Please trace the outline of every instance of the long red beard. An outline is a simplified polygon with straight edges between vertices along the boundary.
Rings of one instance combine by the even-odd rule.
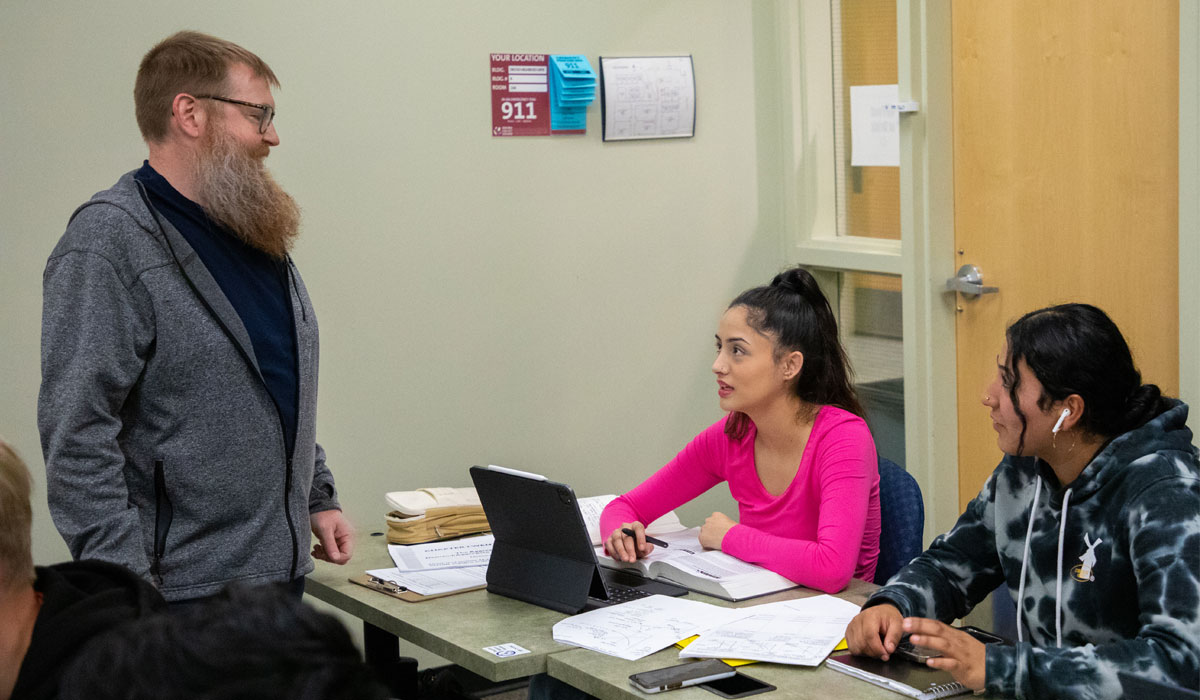
[[[224,130],[218,122],[210,122],[211,126],[194,165],[194,180],[199,201],[208,215],[228,228],[245,243],[278,259],[285,257],[299,232],[300,210],[294,199],[279,186],[265,166],[263,158],[253,155]]]

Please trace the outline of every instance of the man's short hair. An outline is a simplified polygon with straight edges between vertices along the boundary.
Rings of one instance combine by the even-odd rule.
[[[14,585],[32,583],[35,578],[31,547],[32,510],[30,497],[31,491],[31,476],[28,468],[8,444],[0,439],[0,590]]]
[[[206,34],[194,31],[181,31],[165,39],[152,48],[142,59],[136,79],[134,93],[136,119],[144,140],[150,143],[160,142],[166,137],[174,99],[179,93],[200,94],[220,94],[226,90],[229,67],[239,63],[248,66],[255,76],[264,80],[274,87],[280,86],[278,80],[272,70],[262,59],[237,44]]]

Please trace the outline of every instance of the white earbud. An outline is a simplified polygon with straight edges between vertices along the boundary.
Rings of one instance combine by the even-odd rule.
[[[1060,431],[1060,429],[1064,421],[1071,413],[1070,408],[1064,408],[1059,418],[1056,423],[1052,429],[1052,433],[1055,434]]]

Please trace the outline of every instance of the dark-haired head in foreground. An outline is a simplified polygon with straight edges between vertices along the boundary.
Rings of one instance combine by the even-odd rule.
[[[67,671],[61,683],[61,700],[124,700],[211,699],[366,700],[388,697],[362,660],[344,627],[334,618],[294,599],[279,585],[252,587],[234,587],[209,601],[174,613],[137,621],[94,640]]]

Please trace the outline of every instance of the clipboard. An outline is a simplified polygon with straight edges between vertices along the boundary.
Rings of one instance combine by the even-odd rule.
[[[347,578],[350,582],[407,602],[420,602],[433,599],[486,588],[486,584],[458,590],[426,596],[404,588],[396,584],[375,577],[365,573]]]

